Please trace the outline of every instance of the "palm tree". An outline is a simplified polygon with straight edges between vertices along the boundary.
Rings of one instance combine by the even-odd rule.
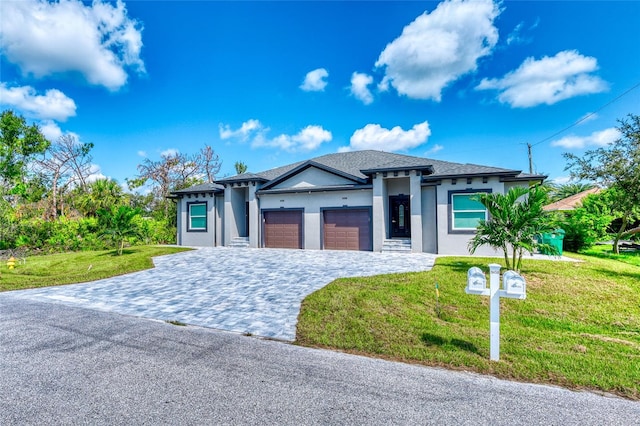
[[[558,201],[571,196],[593,188],[594,186],[593,184],[585,183],[569,183],[565,184],[559,185],[554,185],[554,187],[549,195],[552,202]]]
[[[481,246],[486,245],[503,251],[506,268],[520,271],[523,252],[532,253],[536,247],[542,246],[536,240],[537,235],[550,231],[550,224],[543,209],[546,199],[546,194],[544,190],[537,187],[526,188],[522,187],[514,187],[505,194],[495,193],[482,193],[477,195],[477,199],[486,207],[490,216],[489,220],[480,222],[476,230],[476,234],[469,243],[469,249],[472,254]]]
[[[86,216],[97,216],[100,209],[109,209],[113,206],[119,205],[123,203],[125,196],[121,187],[114,179],[100,179],[91,182],[79,197],[79,202],[78,209]]]
[[[125,240],[130,237],[137,237],[139,234],[139,230],[133,219],[140,214],[140,210],[121,205],[122,206],[112,206],[108,209],[101,209],[98,213],[103,229],[103,235],[109,235],[116,244],[118,255],[122,255]]]

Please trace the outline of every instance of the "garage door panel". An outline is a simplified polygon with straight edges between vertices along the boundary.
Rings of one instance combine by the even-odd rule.
[[[298,249],[302,248],[302,211],[286,211],[267,211],[263,212],[264,224],[264,246],[270,248],[293,248]]]
[[[340,210],[325,210],[324,215],[323,240],[325,249],[340,250],[372,250],[371,243],[370,210],[366,209],[344,209]]]

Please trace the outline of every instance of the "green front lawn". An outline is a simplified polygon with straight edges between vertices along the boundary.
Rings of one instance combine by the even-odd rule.
[[[489,320],[488,297],[465,294],[466,272],[472,266],[480,266],[488,273],[488,263],[500,263],[498,259],[476,258],[439,258],[431,272],[340,279],[307,297],[303,303],[297,330],[297,344],[336,349],[352,353],[476,372],[519,381],[557,384],[572,388],[583,388],[615,393],[633,399],[640,399],[640,268],[613,260],[574,255],[585,262],[578,263],[524,260],[523,272],[527,283],[527,300],[502,299],[501,304],[501,362],[489,362]],[[436,301],[435,282],[439,285],[439,305]]]
[[[590,256],[608,259],[616,260],[640,267],[640,250],[623,250],[618,254],[614,254],[612,249],[612,245],[610,244],[608,245],[596,245],[588,249],[582,251],[581,253]]]
[[[123,255],[118,256],[115,251],[87,251],[27,257],[24,263],[19,260],[14,270],[9,270],[6,264],[6,260],[0,262],[0,291],[23,289],[92,281],[151,268],[153,267],[152,257],[180,252],[188,249],[176,247],[158,246],[136,246],[124,250]]]

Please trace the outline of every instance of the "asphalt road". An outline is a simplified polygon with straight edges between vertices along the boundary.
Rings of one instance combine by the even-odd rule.
[[[0,424],[128,424],[232,425],[241,424],[389,424],[586,425],[621,425],[640,424],[640,403],[586,392],[575,392],[553,387],[508,382],[478,375],[390,362],[307,348],[202,328],[176,326],[161,322],[61,305],[21,300],[3,292],[0,296]]]

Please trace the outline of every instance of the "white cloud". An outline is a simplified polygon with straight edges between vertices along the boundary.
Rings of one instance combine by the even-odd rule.
[[[350,90],[352,95],[361,101],[366,105],[373,103],[373,96],[371,92],[367,86],[373,83],[373,78],[369,75],[363,73],[353,72],[351,79],[351,85]]]
[[[251,135],[264,130],[268,130],[263,127],[259,120],[254,119],[250,119],[243,123],[240,128],[236,130],[232,130],[230,126],[228,125],[219,124],[219,135],[222,140],[233,138],[239,138],[245,142]]]
[[[140,151],[137,151],[137,155],[143,158],[147,158],[147,154],[146,151],[142,150],[138,150]]]
[[[242,124],[239,129],[234,130],[228,125],[219,124],[219,127],[221,139],[236,139],[243,142],[250,141],[252,148],[263,147],[277,148],[288,152],[307,151],[311,151],[317,149],[321,144],[332,140],[332,133],[317,125],[308,125],[295,135],[281,134],[274,138],[269,138],[268,134],[270,130],[268,127],[264,127],[260,121],[254,119],[250,119]]]
[[[25,115],[44,120],[53,119],[60,121],[64,121],[69,117],[76,115],[76,103],[62,92],[56,89],[47,90],[44,95],[38,94],[34,88],[30,86],[12,87],[7,87],[6,83],[0,83],[0,104],[19,110]]]
[[[47,140],[52,141],[56,141],[59,137],[63,135],[63,133],[59,126],[54,121],[50,120],[46,120],[39,123],[39,127],[41,132]]]
[[[41,132],[45,137],[45,138],[51,142],[57,141],[61,136],[66,135],[70,136],[74,138],[79,142],[80,138],[78,134],[73,132],[67,131],[63,132],[57,123],[52,120],[43,120],[38,123],[38,126]]]
[[[319,68],[314,70],[307,73],[304,80],[303,84],[298,87],[304,91],[323,91],[328,83],[325,79],[329,75],[327,70],[324,68]]]
[[[443,145],[435,144],[432,148],[425,152],[425,156],[427,156],[435,154],[440,151],[444,149]]]
[[[96,164],[91,164],[90,173],[86,180],[88,181],[86,182],[94,182],[98,180],[108,179],[107,178],[104,174],[102,174],[100,166]]]
[[[551,180],[552,183],[559,185],[563,185],[568,183],[572,181],[572,178],[569,176],[560,176]]]
[[[135,20],[129,18],[124,3],[120,0],[114,5],[97,0],[91,5],[85,5],[77,0],[66,0],[51,3],[44,0],[4,1],[0,22],[0,48],[9,61],[19,66],[23,73],[39,77],[68,72],[78,72],[91,84],[104,86],[110,90],[117,90],[126,84],[128,76],[126,69],[131,69],[140,73],[145,73],[144,64],[140,56],[142,46],[141,25]]]
[[[278,148],[288,152],[308,151],[312,151],[318,148],[322,143],[332,141],[332,136],[331,132],[326,130],[320,126],[316,125],[309,125],[296,134],[292,135],[282,134],[272,139],[268,139],[261,134],[253,140],[252,147],[269,147]]]
[[[500,13],[499,5],[490,0],[448,0],[441,3],[430,13],[424,13],[404,28],[401,35],[386,46],[376,62],[376,67],[385,67],[385,76],[382,83],[390,84],[402,95],[419,99],[430,99],[439,102],[444,88],[464,75],[476,70],[479,59],[490,54],[498,41],[498,31],[493,22]]]
[[[378,124],[368,124],[363,128],[356,130],[351,137],[349,147],[340,149],[341,153],[348,150],[362,150],[369,149],[380,150],[390,152],[407,150],[426,143],[428,138],[431,134],[428,122],[427,121],[415,125],[409,130],[404,130],[398,126],[394,127],[390,130],[382,127]]]
[[[598,69],[596,58],[583,56],[578,51],[561,51],[553,57],[546,56],[539,60],[529,57],[514,71],[508,73],[500,79],[483,79],[475,90],[482,90],[493,89],[499,91],[498,98],[500,102],[509,104],[513,107],[525,108],[544,104],[551,105],[557,102],[577,96],[602,92],[608,89],[607,83],[598,77],[590,74]]]
[[[591,146],[600,147],[604,147],[614,142],[622,136],[619,130],[615,128],[610,128],[603,130],[594,132],[588,136],[579,136],[571,135],[552,142],[551,141],[551,146],[559,146],[568,149],[579,149]]]
[[[169,148],[163,151],[159,154],[163,157],[171,157],[176,156],[179,152],[180,151],[174,148]]]

